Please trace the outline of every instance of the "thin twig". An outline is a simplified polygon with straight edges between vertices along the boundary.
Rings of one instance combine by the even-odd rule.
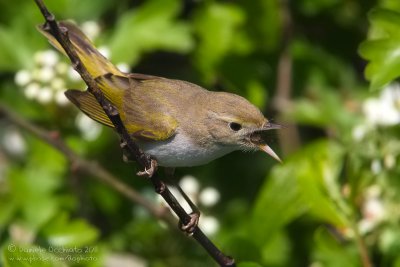
[[[274,97],[274,108],[281,113],[289,106],[292,89],[292,70],[293,72],[292,59],[290,48],[292,39],[293,25],[289,5],[289,0],[280,0],[280,8],[282,20],[282,49],[279,58],[277,70],[276,93]],[[300,141],[298,129],[295,125],[289,124],[283,130],[278,132],[278,135],[283,154],[287,155],[296,150],[300,145]]]
[[[290,0],[280,0],[280,7],[283,25],[283,30],[282,41],[283,45],[278,64],[277,77],[276,93],[274,101],[274,106],[276,110],[281,112],[290,106],[290,102],[292,87],[292,74],[293,70],[292,61],[292,57],[290,51],[290,47],[293,35],[293,23],[289,4]],[[287,125],[283,131],[279,131],[278,134],[280,142],[280,146],[285,154],[295,151],[300,145],[300,138],[298,128],[294,125]],[[371,259],[370,259],[366,245],[356,226],[352,227],[354,229],[357,248],[359,252],[361,261],[363,267],[372,267]]]
[[[93,94],[113,124],[117,133],[121,136],[122,142],[136,161],[143,169],[148,170],[152,168],[152,159],[147,155],[135,144],[124,125],[121,119],[118,111],[114,105],[104,97],[103,93],[99,89],[94,79],[89,73],[81,61],[68,37],[68,32],[66,28],[60,28],[53,14],[48,11],[42,0],[35,0],[35,1],[46,21],[43,29],[51,33],[61,45],[70,59],[74,68],[81,76],[88,87],[89,92]],[[191,218],[190,217],[172,194],[164,182],[159,179],[157,170],[149,176],[149,177],[157,193],[161,195],[171,208],[177,215],[183,224],[188,224]],[[193,238],[199,243],[220,266],[235,266],[235,261],[231,258],[223,254],[208,238],[200,229],[196,226],[193,232]]]
[[[372,267],[373,265],[369,256],[367,247],[364,240],[359,232],[357,224],[353,223],[353,228],[355,235],[355,237],[357,248],[359,252],[361,262],[363,267]]]
[[[164,209],[160,207],[157,207],[151,202],[145,198],[138,192],[126,184],[121,181],[95,161],[89,161],[81,157],[68,147],[59,136],[43,129],[21,117],[13,112],[0,102],[0,115],[4,115],[6,119],[18,127],[30,133],[56,149],[64,155],[75,169],[88,174],[92,177],[106,184],[125,197],[144,208],[155,217],[162,220],[171,226],[176,224],[174,218]]]

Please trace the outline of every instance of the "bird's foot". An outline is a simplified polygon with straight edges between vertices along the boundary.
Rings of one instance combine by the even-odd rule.
[[[190,218],[189,222],[185,224],[181,221],[179,223],[179,228],[188,235],[192,237],[193,233],[198,225],[200,216],[200,213],[198,212],[193,212],[189,214]]]
[[[149,178],[151,178],[157,170],[158,166],[157,160],[151,159],[150,160],[151,163],[149,168],[145,168],[144,171],[141,171],[137,172],[137,175],[142,177],[145,176]]]

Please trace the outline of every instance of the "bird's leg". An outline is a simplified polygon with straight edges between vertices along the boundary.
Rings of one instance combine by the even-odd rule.
[[[158,165],[157,161],[151,158],[150,157],[150,162],[151,166],[149,168],[145,168],[145,169],[146,170],[137,172],[137,175],[140,176],[145,176],[149,178],[151,178],[156,171],[158,167]]]
[[[157,161],[151,158],[150,159],[151,165],[149,168],[145,168],[145,169],[146,170],[137,172],[137,175],[140,176],[146,176],[150,178],[151,178],[157,169],[158,167]],[[122,150],[123,154],[123,161],[126,162],[132,162],[136,160],[130,152],[130,151],[127,147],[127,145],[125,141],[121,140],[120,142],[120,146]]]
[[[189,235],[192,235],[199,222],[200,215],[200,211],[199,209],[186,194],[181,188],[178,184],[177,186],[176,184],[177,188],[191,208],[192,212],[189,214],[190,218],[189,222],[185,224],[181,221],[179,222],[180,228],[181,230],[185,232]]]
[[[175,182],[174,177],[174,173],[175,169],[173,168],[166,168],[165,171],[166,175],[175,186],[188,204],[192,211],[189,215],[191,217],[190,218],[189,222],[185,223],[181,221],[179,221],[179,228],[183,231],[189,235],[192,235],[199,222],[200,215],[200,211],[199,209],[187,195],[179,185],[179,184]]]

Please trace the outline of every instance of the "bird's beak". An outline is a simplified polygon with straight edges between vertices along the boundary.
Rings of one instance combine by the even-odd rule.
[[[262,127],[262,130],[268,130],[281,129],[281,125],[269,122],[265,123]]]
[[[265,152],[275,159],[281,163],[282,163],[281,159],[279,157],[268,145],[264,144],[261,144],[257,146],[261,149],[259,150],[261,150]]]
[[[265,142],[262,137],[262,133],[268,130],[279,129],[282,127],[279,125],[268,122],[259,130],[257,130],[251,135],[250,140],[251,140],[253,144],[257,145],[259,149],[265,152],[278,161],[282,163],[281,159],[278,156]]]

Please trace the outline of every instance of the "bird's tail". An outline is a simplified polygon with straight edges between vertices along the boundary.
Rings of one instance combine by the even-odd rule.
[[[68,34],[69,38],[75,49],[80,59],[93,78],[94,78],[110,73],[116,75],[123,75],[119,70],[96,49],[92,43],[88,38],[74,23],[67,21],[58,22],[60,27],[64,27],[68,30]],[[48,31],[41,26],[39,26],[38,29],[49,41],[56,49],[65,54],[66,54],[62,47],[50,31]]]

